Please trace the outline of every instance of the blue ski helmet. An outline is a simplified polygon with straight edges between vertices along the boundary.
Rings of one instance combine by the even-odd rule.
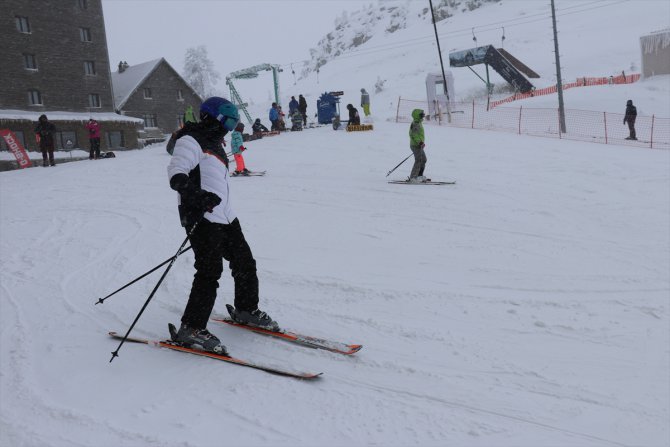
[[[227,131],[233,131],[239,122],[239,113],[236,106],[226,99],[219,97],[210,97],[201,104],[200,110],[201,114],[206,114],[220,122]]]

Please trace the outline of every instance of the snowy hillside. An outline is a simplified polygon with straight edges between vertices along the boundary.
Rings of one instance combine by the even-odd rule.
[[[312,70],[302,79],[299,65],[292,66],[295,76],[287,66],[281,76],[282,104],[287,107],[291,95],[304,94],[309,103],[308,112],[316,112],[316,100],[326,91],[343,91],[342,104],[360,105],[360,87],[371,93],[372,111],[376,119],[394,118],[399,97],[420,100],[426,99],[425,77],[427,73],[440,71],[439,61],[432,24],[425,12],[427,2],[410,1],[406,2],[385,2],[336,19],[333,30],[324,34],[336,36],[331,48],[343,48],[340,55],[321,66],[318,74]],[[640,72],[640,36],[670,27],[670,2],[659,0],[607,0],[603,1],[557,0],[556,7],[563,82],[573,81],[579,77],[597,77]],[[453,15],[437,23],[446,70],[449,53],[488,44],[504,48],[540,75],[533,83],[538,89],[556,84],[554,48],[549,1],[510,0],[502,2],[482,2],[482,6],[472,11],[462,11],[467,1],[433,3],[458,3],[458,8],[448,10]],[[267,121],[267,111],[272,100],[270,74],[255,81],[241,81],[235,84],[243,98],[251,103],[252,114]],[[485,83],[467,68],[451,68],[455,83],[455,98],[460,101],[485,100]],[[490,77],[502,97],[510,95],[507,84],[495,71],[490,70]],[[661,117],[670,117],[670,97],[661,97],[662,107],[655,111],[647,110]],[[603,109],[593,104],[586,109],[621,113],[625,107],[625,100]],[[392,32],[386,31],[400,10],[406,27]],[[322,45],[312,49],[315,58],[306,63],[308,68],[326,57]],[[362,45],[352,46],[362,30],[374,29]],[[565,108],[583,108],[579,102],[566,97]],[[486,78],[484,65],[472,67],[481,78]],[[553,107],[559,107],[554,95],[547,98]],[[383,91],[376,92],[375,86],[380,84]],[[670,90],[670,81],[666,81],[666,90]],[[538,107],[523,101],[524,106]],[[473,41],[473,31],[478,41]]]
[[[304,64],[303,77],[342,55],[355,51],[375,36],[386,38],[391,34],[412,27],[425,27],[426,23],[432,23],[432,16],[425,2],[382,2],[375,5],[371,3],[364,8],[350,13],[346,11],[335,20],[335,29],[318,42],[317,47],[310,50],[311,60]],[[499,0],[443,0],[434,2],[435,9],[434,14],[438,22],[454,15],[477,9],[482,6]]]
[[[409,155],[407,125],[390,122],[398,96],[424,98],[424,73],[436,69],[433,45],[401,46],[405,39],[430,37],[432,30],[413,27],[383,35],[375,34],[361,49],[389,43],[392,49],[336,58],[301,82],[283,72],[283,96],[304,93],[313,103],[322,91],[345,89],[344,103],[357,103],[359,87],[373,88],[378,76],[387,80],[385,90],[373,96],[374,131],[349,133],[324,127],[250,141],[244,157],[250,170],[269,170],[265,177],[231,178],[232,202],[258,264],[262,307],[285,328],[365,346],[350,357],[302,347],[211,322],[209,328],[240,358],[324,374],[318,381],[307,382],[144,345],[126,344],[110,364],[117,343],[106,332],[127,330],[158,281],[162,269],[95,306],[95,302],[172,256],[185,238],[165,169],[170,159],[163,145],[117,153],[114,159],[83,161],[0,173],[0,447],[388,446],[555,447],[668,446],[670,437],[670,151],[596,144],[426,125],[427,176],[457,182],[448,186],[392,185],[386,181],[408,176],[411,158],[387,178],[387,172]],[[610,74],[639,61],[638,35],[659,28],[670,16],[669,3],[651,1],[583,3],[602,8],[562,17],[560,23],[567,76]],[[167,323],[179,323],[193,279],[193,254],[179,257],[131,334],[154,339],[168,338]],[[670,116],[670,81],[667,76],[630,85],[568,90],[566,100],[596,110],[622,111],[622,98],[633,97],[641,112]],[[529,16],[549,7],[543,2],[506,1],[452,16],[439,24],[468,31],[449,38],[444,48],[462,49],[472,44],[471,26]],[[546,20],[508,29],[505,47],[550,81],[553,57]],[[254,112],[266,119],[268,77],[237,85]],[[232,303],[233,283],[226,269],[220,283],[215,316],[225,316],[225,303]],[[457,91],[466,96],[482,86],[468,69],[455,69]],[[499,36],[477,32],[479,42]]]

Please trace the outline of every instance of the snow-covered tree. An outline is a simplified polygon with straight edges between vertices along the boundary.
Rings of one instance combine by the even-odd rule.
[[[196,47],[188,48],[186,52],[183,73],[184,78],[202,98],[206,98],[215,95],[215,85],[220,78],[220,74],[215,70],[213,62],[208,57],[207,50],[204,44]]]

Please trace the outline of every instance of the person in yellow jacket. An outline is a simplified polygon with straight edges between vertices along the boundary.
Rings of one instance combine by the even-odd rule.
[[[363,109],[364,115],[366,117],[370,115],[370,97],[367,91],[363,88],[361,88],[361,105]]]

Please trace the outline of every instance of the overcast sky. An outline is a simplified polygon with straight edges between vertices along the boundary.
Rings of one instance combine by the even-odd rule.
[[[163,57],[178,71],[182,73],[185,51],[192,46],[205,45],[209,55],[223,79],[230,72],[261,63],[286,64],[309,59],[309,49],[315,47],[319,40],[334,28],[334,21],[345,10],[356,10],[374,2],[359,0],[102,0],[111,68],[115,71],[119,61],[123,60],[132,65]]]

